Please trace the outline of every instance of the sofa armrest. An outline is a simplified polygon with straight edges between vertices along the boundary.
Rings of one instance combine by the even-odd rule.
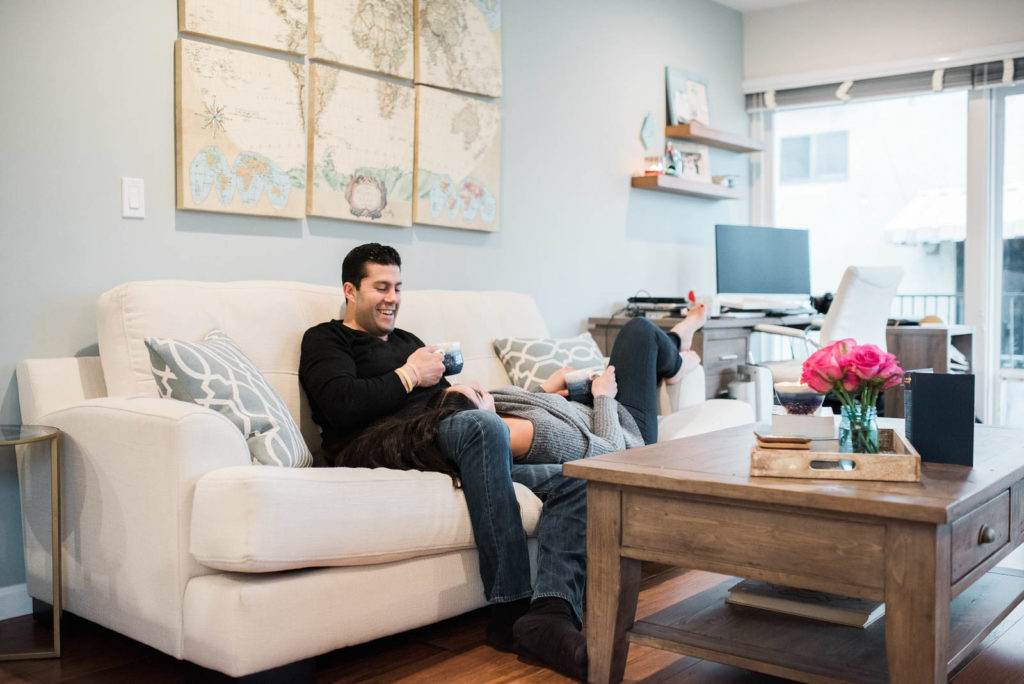
[[[252,463],[243,436],[227,418],[207,408],[174,400],[150,398],[102,398],[85,401],[40,417],[40,422],[60,428],[64,433],[61,442],[62,503],[65,607],[70,611],[179,657],[181,652],[181,601],[188,578],[212,572],[191,559],[188,540],[195,482],[207,471]],[[19,457],[28,592],[44,600],[49,599],[49,474],[46,455],[37,450]]]
[[[670,415],[686,407],[698,405],[705,401],[705,375],[703,365],[699,366],[684,376],[681,382],[674,384],[660,383],[659,392],[659,414],[665,416]]]
[[[755,423],[755,414],[751,405],[741,401],[729,399],[710,399],[699,404],[684,408],[670,415],[664,416],[659,422],[659,442],[695,435],[736,426]]]

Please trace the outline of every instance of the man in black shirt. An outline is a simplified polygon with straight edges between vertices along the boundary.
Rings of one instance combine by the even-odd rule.
[[[585,541],[586,507],[585,482],[561,476],[561,466],[512,464],[508,428],[495,413],[472,409],[455,414],[440,423],[438,441],[441,451],[457,465],[478,550],[480,571],[487,599],[492,605],[486,636],[493,645],[536,657],[555,670],[584,681],[587,673],[586,641],[580,629],[585,578]],[[372,243],[354,248],[343,261],[342,276],[346,307],[343,320],[320,324],[306,331],[301,347],[300,380],[310,402],[315,422],[322,428],[323,450],[330,461],[359,432],[383,416],[414,416],[435,393],[447,387],[441,355],[410,332],[394,327],[401,300],[401,260],[394,248]],[[512,483],[523,483],[545,502],[537,526],[538,547],[536,583],[531,584],[527,541]],[[322,454],[317,465],[328,465]]]

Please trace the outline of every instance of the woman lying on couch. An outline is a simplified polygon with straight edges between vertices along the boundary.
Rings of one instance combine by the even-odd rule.
[[[428,404],[429,409],[412,419],[386,419],[359,434],[337,457],[336,465],[438,471],[448,473],[457,483],[458,473],[453,463],[443,456],[436,443],[439,422],[459,411],[477,409],[495,411],[509,427],[512,458],[519,463],[559,463],[657,442],[657,394],[659,381],[677,382],[701,362],[690,348],[694,333],[705,323],[707,311],[700,304],[667,334],[645,318],[634,318],[625,325],[615,340],[608,367],[591,382],[592,405],[567,400],[566,375],[571,367],[555,372],[535,393],[513,386],[486,392],[475,385],[457,385],[437,393]]]

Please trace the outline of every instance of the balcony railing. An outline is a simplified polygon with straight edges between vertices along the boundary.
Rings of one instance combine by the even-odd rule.
[[[964,319],[964,300],[963,295],[955,294],[904,294],[895,296],[892,307],[892,317],[899,319],[918,319],[929,315],[936,316],[945,324],[961,324]]]

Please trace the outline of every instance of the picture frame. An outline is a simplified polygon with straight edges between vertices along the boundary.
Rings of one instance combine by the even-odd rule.
[[[712,180],[710,168],[710,155],[708,146],[689,142],[677,141],[669,141],[668,145],[674,152],[678,153],[679,161],[679,167],[675,175],[684,179],[710,183]]]
[[[708,87],[706,79],[672,67],[666,67],[666,89],[667,117],[668,125],[675,125],[688,123],[696,121],[710,127],[710,120],[708,100]]]

